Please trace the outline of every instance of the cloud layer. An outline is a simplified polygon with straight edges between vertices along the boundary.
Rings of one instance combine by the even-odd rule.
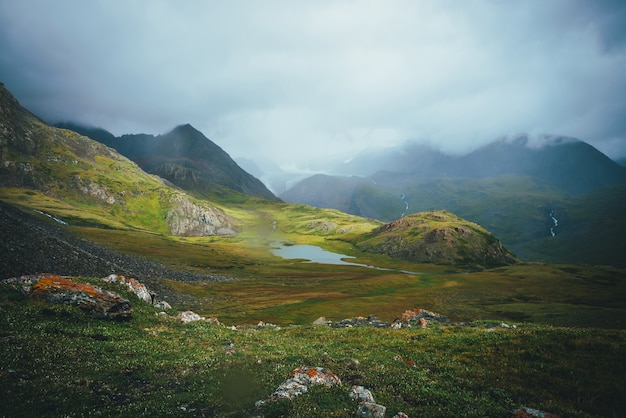
[[[118,135],[125,133],[163,133],[184,122],[193,124],[233,156],[269,156],[281,163],[301,163],[334,157],[346,158],[365,147],[394,145],[409,140],[427,141],[444,149],[465,151],[506,134],[522,132],[560,134],[581,138],[614,158],[626,155],[626,2],[569,0],[511,2],[491,1],[288,1],[160,1],[0,0],[0,80],[33,112],[50,121],[71,120],[108,129]]]

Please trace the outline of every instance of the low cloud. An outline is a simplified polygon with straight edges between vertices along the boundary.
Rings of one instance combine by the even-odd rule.
[[[102,127],[115,133],[164,133],[180,123],[192,123],[233,156],[269,157],[283,164],[302,164],[327,158],[347,158],[365,148],[403,143],[407,140],[428,141],[448,151],[467,150],[504,135],[522,132],[558,134],[581,138],[613,157],[626,156],[626,31],[623,24],[626,8],[623,2],[581,0],[508,2],[490,1],[340,1],[301,2],[285,1],[199,1],[169,2],[0,0],[0,80],[33,112],[50,121],[70,120]]]

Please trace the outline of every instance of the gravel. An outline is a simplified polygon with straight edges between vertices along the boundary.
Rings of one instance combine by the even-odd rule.
[[[64,276],[104,277],[114,273],[136,278],[161,295],[173,293],[159,280],[164,278],[187,282],[218,281],[234,279],[229,277],[194,273],[169,269],[154,261],[118,253],[109,248],[91,242],[70,231],[69,227],[44,214],[35,212],[27,213],[0,200],[0,252],[2,261],[0,265],[0,279],[42,273],[52,273]]]

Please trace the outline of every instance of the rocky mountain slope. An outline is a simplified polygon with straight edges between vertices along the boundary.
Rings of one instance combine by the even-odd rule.
[[[90,216],[97,217],[106,223],[115,223],[116,227],[145,229],[178,235],[230,235],[236,232],[237,222],[222,210],[204,201],[200,201],[173,187],[161,178],[147,174],[135,164],[105,145],[71,131],[50,127],[23,108],[4,87],[0,84],[0,187],[3,194],[26,194],[30,196],[38,194],[65,204],[68,211],[72,208],[89,208]]]
[[[420,263],[452,264],[472,268],[487,268],[517,263],[516,257],[508,250],[488,231],[476,224],[466,221],[451,213],[444,211],[433,211],[414,214],[381,226],[362,237],[355,242],[356,246],[365,251],[388,255],[392,257]]]
[[[208,198],[215,194],[227,194],[224,188],[252,196],[275,201],[280,200],[268,190],[262,182],[244,170],[221,148],[189,124],[178,126],[169,133],[157,136],[142,134],[125,135],[117,137],[102,129],[89,128],[69,123],[58,125],[94,139],[114,149],[135,162],[146,171],[166,179],[183,189]]]

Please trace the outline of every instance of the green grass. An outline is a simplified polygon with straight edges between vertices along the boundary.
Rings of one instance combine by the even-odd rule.
[[[431,417],[450,416],[500,417],[522,404],[565,416],[618,416],[624,410],[626,331],[521,324],[515,329],[488,330],[483,327],[446,326],[423,329],[382,330],[369,328],[340,329],[306,326],[275,328],[240,327],[236,330],[207,323],[182,324],[171,318],[158,316],[152,307],[130,296],[134,311],[132,319],[120,322],[89,319],[74,307],[50,305],[26,299],[8,286],[0,286],[0,391],[3,400],[0,411],[3,416],[220,416],[354,416],[358,404],[345,395],[352,384],[368,386],[379,403],[386,405],[389,416],[401,410],[411,416]],[[324,366],[342,378],[342,386],[332,389],[316,388],[290,402],[276,402],[257,411],[255,401],[267,398],[295,367],[303,365]],[[398,356],[416,363],[416,368],[394,358]],[[235,354],[226,353],[231,343]]]

